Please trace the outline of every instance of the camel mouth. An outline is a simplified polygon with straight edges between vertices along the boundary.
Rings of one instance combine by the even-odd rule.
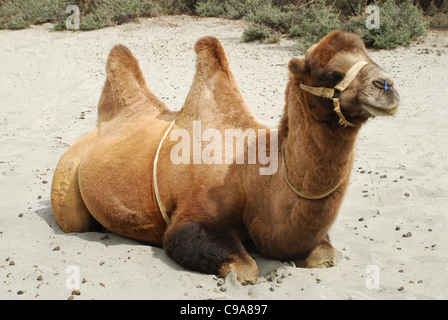
[[[373,116],[390,116],[395,115],[398,109],[398,104],[386,107],[371,105],[373,104],[368,104],[362,103],[362,107]]]

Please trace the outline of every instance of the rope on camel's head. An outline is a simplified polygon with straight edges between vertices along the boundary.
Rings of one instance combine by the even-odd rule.
[[[354,79],[361,69],[368,63],[364,61],[359,61],[352,66],[348,71],[343,79],[337,84],[333,88],[317,87],[313,87],[302,84],[300,84],[300,88],[314,95],[324,98],[331,99],[333,100],[334,110],[339,118],[339,124],[344,127],[353,126],[357,126],[346,119],[342,113],[339,102],[339,97],[335,97],[335,89],[341,93],[345,90]],[[385,89],[387,92],[387,85],[385,81]]]

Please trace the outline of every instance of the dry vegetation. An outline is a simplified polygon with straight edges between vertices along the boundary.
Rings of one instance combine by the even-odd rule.
[[[0,29],[22,29],[34,24],[49,22],[55,23],[55,30],[64,30],[68,15],[64,9],[70,4],[76,4],[80,9],[80,30],[91,30],[125,23],[143,17],[151,17],[163,14],[184,14],[227,18],[232,19],[244,19],[251,22],[242,35],[242,41],[263,41],[271,43],[278,42],[282,36],[297,39],[299,49],[303,50],[331,31],[338,29],[350,31],[360,34],[367,45],[379,48],[394,48],[400,45],[407,45],[425,33],[426,28],[448,28],[448,0],[382,0],[378,1],[332,0],[222,0],[62,0],[0,0]],[[365,11],[368,4],[375,4],[380,8],[380,29],[366,29],[365,24],[368,15]]]

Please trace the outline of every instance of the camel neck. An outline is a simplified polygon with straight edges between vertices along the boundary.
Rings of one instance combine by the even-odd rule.
[[[286,99],[294,102],[288,105],[285,109],[288,125],[288,131],[285,137],[284,150],[284,160],[288,169],[288,179],[290,184],[307,196],[312,197],[325,194],[339,186],[348,176],[353,164],[355,142],[359,128],[345,128],[319,121],[311,113],[312,106],[307,105],[303,92],[297,90],[297,92],[290,92],[296,99]]]

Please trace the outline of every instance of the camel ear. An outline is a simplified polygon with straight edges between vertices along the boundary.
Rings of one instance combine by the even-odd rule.
[[[292,58],[289,63],[288,66],[289,69],[291,73],[298,77],[303,77],[308,73],[308,69],[306,66],[305,60],[303,59]]]
[[[138,63],[134,56],[128,48],[122,45],[116,45],[111,49],[106,66],[107,79],[110,83],[114,99],[122,107],[128,106],[144,98],[144,94],[142,91],[142,87],[146,87],[146,83],[144,79]]]

